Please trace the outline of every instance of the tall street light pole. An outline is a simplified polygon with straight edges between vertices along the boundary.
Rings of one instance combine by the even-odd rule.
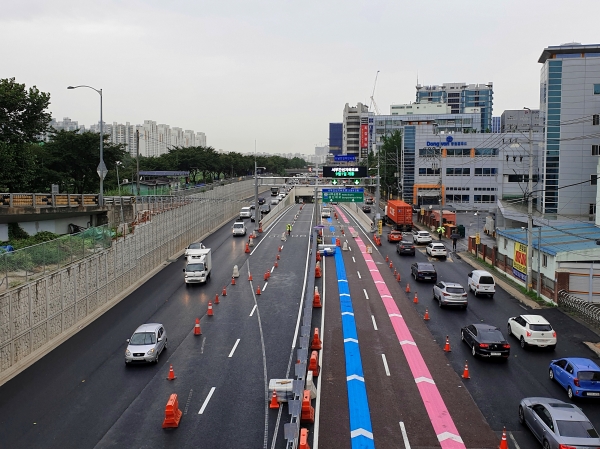
[[[259,222],[262,218],[262,214],[261,214],[258,202],[258,179],[257,172],[259,168],[266,170],[266,167],[258,167],[256,159],[255,160],[255,188],[254,203],[255,207],[254,214],[255,214],[254,235],[257,235],[257,233]]]
[[[100,160],[99,164],[97,168],[97,172],[100,178],[100,188],[98,200],[98,204],[102,207],[104,205],[103,198],[103,182],[106,175],[108,171],[103,158],[103,141],[104,137],[103,132],[102,94],[102,89],[96,89],[90,86],[84,85],[77,86],[68,86],[67,89],[74,89],[82,87],[88,88],[93,90],[97,92],[100,96]]]
[[[123,208],[123,204],[122,202],[123,200],[121,192],[121,184],[120,182],[118,169],[119,165],[123,165],[120,161],[116,161],[116,168],[117,180],[119,189],[119,193],[120,213],[120,223],[123,224],[124,222]]]
[[[532,112],[530,108],[524,107],[524,110],[528,110],[530,116],[529,139],[529,158],[528,181],[528,215],[527,238],[527,253],[526,286],[526,290],[530,291],[532,287],[532,270],[533,254],[532,239],[533,217],[533,204],[532,188],[533,166],[532,135]]]

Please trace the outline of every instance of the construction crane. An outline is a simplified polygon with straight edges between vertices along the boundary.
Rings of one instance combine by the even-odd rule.
[[[369,111],[371,108],[373,105],[376,115],[380,115],[380,113],[375,100],[374,97],[377,80],[379,72],[379,69],[376,74],[373,90],[373,92],[370,98],[371,99],[371,103],[369,107]]]

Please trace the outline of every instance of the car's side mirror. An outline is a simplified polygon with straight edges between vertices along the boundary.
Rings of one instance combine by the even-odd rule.
[[[126,339],[126,342],[129,343],[130,341],[130,339]]]
[[[162,336],[161,338],[160,336],[158,339],[159,342],[163,340]]]
[[[183,272],[185,272],[186,271],[184,267]]]

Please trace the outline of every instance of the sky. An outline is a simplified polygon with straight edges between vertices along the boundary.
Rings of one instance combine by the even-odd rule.
[[[314,154],[314,147],[328,144],[329,122],[341,122],[345,104],[369,103],[372,92],[380,112],[387,115],[391,104],[415,101],[415,84],[429,85],[457,82],[494,84],[494,117],[506,109],[539,108],[539,57],[546,46],[572,42],[599,44],[598,27],[599,0],[495,0],[427,0],[419,2],[400,0],[341,1],[193,0],[79,0],[3,0],[0,21],[0,78],[11,78],[51,94],[50,113],[58,120],[68,117],[86,126],[99,122],[99,95],[88,89],[66,90],[67,85],[88,85],[103,90],[104,122],[140,124],[145,120],[206,133],[208,145],[224,151]]]

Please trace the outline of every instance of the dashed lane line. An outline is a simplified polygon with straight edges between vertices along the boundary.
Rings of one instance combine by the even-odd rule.
[[[389,368],[385,354],[381,354],[384,367],[386,374],[389,378],[390,374]]]
[[[198,414],[203,414],[203,413],[207,406],[216,388],[217,387],[212,387],[209,392],[200,410],[199,410]]]
[[[231,351],[228,356],[228,358],[231,358],[233,355],[240,341],[240,339],[237,339]]]

